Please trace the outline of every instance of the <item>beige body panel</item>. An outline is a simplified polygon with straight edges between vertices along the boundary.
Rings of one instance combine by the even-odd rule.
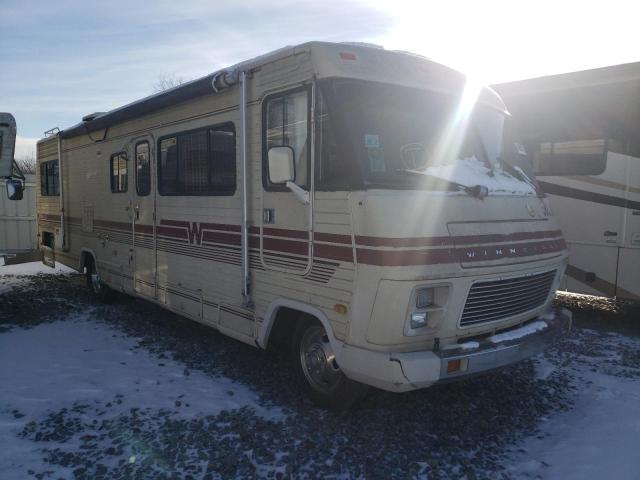
[[[247,122],[249,265],[251,280],[251,304],[243,301],[240,239],[242,174],[240,148],[236,149],[237,188],[233,196],[162,196],[157,193],[158,140],[166,135],[229,122],[235,125],[237,144],[240,138],[239,89],[237,85],[113,125],[104,130],[62,139],[65,240],[56,242],[56,260],[79,270],[83,253],[94,255],[101,278],[112,288],[156,302],[170,310],[213,327],[246,343],[265,347],[278,307],[284,306],[312,314],[324,324],[339,357],[348,345],[373,351],[404,352],[432,350],[436,336],[443,345],[471,335],[486,334],[530,320],[546,311],[557,283],[541,307],[493,324],[460,329],[458,322],[471,284],[479,279],[502,278],[552,270],[560,272],[566,262],[566,251],[557,227],[538,197],[490,197],[482,201],[463,194],[404,191],[314,191],[310,205],[304,208],[290,191],[265,193],[262,176],[262,103],[267,94],[313,84],[314,76],[342,74],[339,69],[320,68],[337,48],[310,47],[296,48],[252,67],[248,84]],[[416,285],[447,285],[450,291],[435,334],[411,336],[404,335],[409,295]],[[146,138],[151,146],[152,196],[140,197],[136,192],[132,160],[135,143]],[[60,237],[59,197],[38,196],[38,233],[51,232]],[[127,192],[111,193],[109,183],[109,157],[116,152],[127,152],[129,173]],[[39,141],[38,162],[57,158],[58,136]],[[546,251],[515,252],[528,241],[521,233],[536,237],[541,231]],[[451,235],[467,237],[465,245],[429,243],[435,238],[452,239]],[[484,248],[484,261],[468,266],[462,260],[464,255],[481,255]],[[475,222],[462,233],[450,233],[451,224]],[[275,209],[275,223],[264,224],[264,208]],[[375,79],[375,69],[359,75]],[[316,48],[321,60],[312,61]],[[415,56],[413,62],[427,62]]]

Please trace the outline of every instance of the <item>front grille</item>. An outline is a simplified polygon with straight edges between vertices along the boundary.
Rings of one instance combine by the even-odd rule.
[[[555,277],[556,269],[543,273],[506,279],[481,282],[473,284],[468,295],[460,322],[460,326],[467,326],[504,319],[533,310],[543,305],[548,297]]]

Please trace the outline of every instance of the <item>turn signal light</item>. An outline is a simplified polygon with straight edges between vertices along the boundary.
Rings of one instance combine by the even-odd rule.
[[[457,372],[461,370],[462,364],[461,359],[454,359],[456,360],[452,360],[448,361],[447,368],[447,373],[453,373]]]

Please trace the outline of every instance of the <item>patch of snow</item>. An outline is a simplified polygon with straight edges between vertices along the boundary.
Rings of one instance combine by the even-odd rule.
[[[529,182],[519,179],[507,172],[498,166],[494,167],[493,171],[483,162],[473,156],[458,160],[452,164],[433,166],[428,167],[423,170],[416,170],[412,172],[438,177],[461,184],[467,187],[472,187],[476,185],[483,185],[487,187],[490,193],[496,194],[517,195],[537,195],[534,186]],[[523,178],[527,178],[525,174]]]
[[[545,329],[548,328],[548,324],[544,321],[538,320],[539,321],[532,322],[524,326],[517,329],[494,335],[488,338],[489,341],[493,343],[499,343],[501,342],[515,340]]]
[[[475,341],[468,341],[466,342],[457,344],[453,344],[445,346],[442,347],[442,350],[448,350],[459,349],[464,351],[465,350],[471,350],[479,348],[480,346],[479,342]]]
[[[635,480],[640,478],[640,457],[637,452],[640,439],[640,382],[634,379],[594,372],[592,366],[602,361],[602,357],[585,357],[589,361],[576,368],[580,377],[577,399],[573,408],[569,411],[551,416],[540,428],[540,434],[525,441],[521,452],[509,461],[508,470],[512,478],[541,478],[573,480],[609,478],[619,480]],[[636,349],[640,350],[640,341],[632,339]],[[613,349],[617,340],[611,338]]]
[[[249,406],[265,418],[277,420],[285,417],[280,409],[262,407],[258,402],[258,395],[248,388],[225,377],[212,377],[198,371],[187,371],[184,365],[169,359],[158,359],[142,349],[136,348],[136,340],[107,325],[92,321],[89,315],[75,317],[63,321],[40,325],[30,329],[15,328],[0,335],[0,443],[0,471],[3,479],[24,477],[24,465],[37,466],[43,463],[37,445],[18,438],[17,434],[28,421],[44,417],[48,412],[67,408],[75,402],[92,405],[110,402],[104,416],[96,417],[97,421],[129,412],[132,407],[169,410],[177,418],[194,418],[200,415],[215,415],[221,411]],[[25,416],[17,419],[9,412],[17,410]],[[117,395],[121,403],[113,402]]]
[[[57,262],[55,268],[50,267],[41,262],[30,262],[13,265],[5,265],[3,257],[0,257],[2,261],[2,265],[0,265],[0,294],[8,291],[13,287],[25,281],[27,277],[41,274],[60,275],[64,275],[77,272],[76,271]]]
[[[25,276],[41,274],[65,274],[76,273],[76,271],[60,263],[56,263],[55,268],[50,267],[41,262],[29,262],[15,265],[4,265],[0,266],[0,277],[7,275],[21,276]]]

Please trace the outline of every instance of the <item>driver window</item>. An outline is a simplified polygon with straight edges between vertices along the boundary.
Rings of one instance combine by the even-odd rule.
[[[309,143],[308,100],[309,94],[307,89],[300,91],[272,97],[266,102],[266,149],[279,146],[289,146],[293,148],[295,169],[295,183],[303,188],[308,187],[309,167]]]

